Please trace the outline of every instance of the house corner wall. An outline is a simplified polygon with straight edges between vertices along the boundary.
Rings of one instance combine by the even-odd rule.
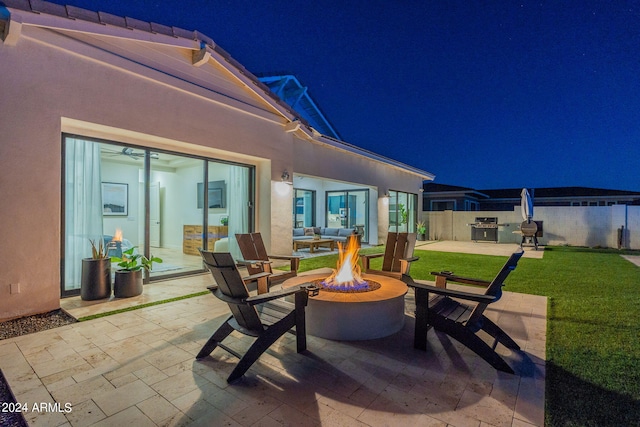
[[[384,245],[386,241],[389,230],[389,198],[384,196],[378,197],[378,210],[377,215],[378,219],[377,224],[377,245]]]
[[[0,271],[0,321],[58,309],[60,305],[60,267],[61,223],[60,193],[61,183],[61,162],[60,123],[54,116],[45,113],[46,103],[36,96],[25,96],[22,75],[29,71],[17,75],[11,68],[18,59],[17,48],[0,44],[0,94],[0,128],[2,132],[0,139],[0,187],[2,194],[0,209],[3,243],[0,247],[0,258],[4,266]]]
[[[267,249],[270,254],[290,255],[292,252],[292,237],[293,187],[291,184],[278,181],[271,181],[271,240],[270,251],[267,243]]]

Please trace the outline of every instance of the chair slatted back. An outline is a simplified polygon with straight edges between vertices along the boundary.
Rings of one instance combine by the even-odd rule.
[[[512,254],[492,281],[487,288],[484,294],[492,296],[495,298],[494,302],[499,300],[502,295],[502,288],[507,277],[516,267],[519,260],[522,256],[524,252],[520,251]],[[472,312],[467,322],[467,325],[472,325],[482,319],[483,313],[488,305],[487,303],[478,303]]]
[[[395,233],[389,232],[387,238],[382,268],[382,271],[395,272],[401,272],[401,264],[400,259],[412,257],[417,237],[416,233],[405,233],[407,232]]]
[[[248,260],[256,260],[267,261],[269,260],[263,240],[260,233],[248,233],[244,234],[235,234],[243,259]],[[247,266],[247,270],[250,275],[263,272],[262,266]],[[267,272],[271,272],[270,267],[267,265]]]
[[[201,255],[205,264],[211,272],[221,293],[226,296],[231,298],[238,299],[238,304],[227,302],[232,313],[236,321],[241,327],[254,331],[262,331],[264,328],[261,322],[258,314],[254,306],[250,306],[240,302],[250,296],[249,292],[239,272],[232,256],[230,253],[205,251],[201,250]]]

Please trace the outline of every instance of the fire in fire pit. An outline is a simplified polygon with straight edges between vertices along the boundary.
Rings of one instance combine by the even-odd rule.
[[[345,245],[338,241],[338,246],[339,258],[337,264],[337,268],[330,276],[323,280],[320,280],[315,284],[325,290],[335,292],[365,292],[374,290],[380,288],[380,284],[376,282],[364,280],[360,273],[361,271],[358,262],[359,245],[356,236],[350,236]]]
[[[111,241],[107,243],[106,247],[108,256],[122,257],[122,244],[123,236],[121,228],[116,228],[114,236]]]

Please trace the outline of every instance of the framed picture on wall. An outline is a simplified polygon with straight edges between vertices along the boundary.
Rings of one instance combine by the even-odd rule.
[[[102,182],[102,196],[103,216],[128,216],[128,184]]]

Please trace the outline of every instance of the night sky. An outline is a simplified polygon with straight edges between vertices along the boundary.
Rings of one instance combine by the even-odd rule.
[[[640,1],[594,0],[519,2],[505,0],[377,1],[217,1],[169,0],[165,1],[55,0],[58,4],[69,4],[205,33],[253,73],[292,73],[300,80],[345,141],[436,174],[435,182],[484,189],[499,188],[581,186],[640,191]]]

